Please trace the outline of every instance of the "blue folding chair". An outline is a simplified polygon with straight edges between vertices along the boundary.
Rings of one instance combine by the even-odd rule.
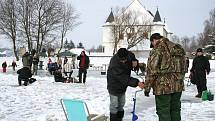
[[[107,121],[107,117],[103,114],[103,115],[90,114],[86,103],[80,100],[70,99],[61,99],[61,103],[65,114],[67,119],[67,121]]]

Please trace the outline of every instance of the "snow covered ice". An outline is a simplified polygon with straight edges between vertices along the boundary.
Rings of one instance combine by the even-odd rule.
[[[86,84],[68,83],[58,83],[54,82],[53,76],[50,76],[46,70],[39,70],[38,75],[40,76],[34,76],[38,81],[28,86],[18,86],[17,76],[16,72],[12,72],[12,67],[7,68],[7,73],[0,72],[0,121],[66,121],[66,119],[62,107],[60,103],[60,99],[65,98],[73,98],[82,100],[86,102],[89,108],[90,113],[103,114],[109,115],[109,96],[106,87],[106,76],[100,74],[100,71],[88,70]],[[195,98],[196,93],[197,93],[195,84],[184,88],[185,90],[182,95],[182,106],[181,110],[182,116],[182,121],[215,121],[215,101],[202,101],[201,99]],[[137,96],[136,112],[139,118],[138,121],[158,121],[155,108],[154,96],[150,92],[150,97],[145,97],[143,93],[139,92]],[[124,121],[131,121],[131,113],[133,106],[133,98],[136,90],[139,90],[139,88],[132,88],[128,87],[126,94],[126,98],[125,113]],[[210,61],[211,67],[211,73],[207,76],[208,82],[208,89],[215,95],[215,60]],[[0,63],[6,60],[9,66],[14,58],[0,58]],[[74,70],[73,76],[77,76],[77,70]],[[21,68],[21,60],[18,64],[18,68]],[[131,74],[135,77],[135,72]],[[145,61],[147,59],[142,59]],[[187,83],[185,80],[185,85]]]

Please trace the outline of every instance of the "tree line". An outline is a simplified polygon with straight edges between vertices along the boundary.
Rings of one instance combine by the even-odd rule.
[[[72,31],[76,26],[80,24],[79,20],[79,15],[72,5],[65,2],[61,0],[0,0],[0,34],[4,35],[8,39],[6,40],[12,41],[14,54],[17,60],[19,60],[18,52],[17,51],[20,46],[25,46],[30,53],[32,50],[36,50],[37,54],[41,52],[43,48],[46,48],[52,44],[60,44],[60,48],[59,53],[62,48],[64,44],[64,39],[68,31]]]
[[[182,44],[187,52],[194,52],[197,48],[201,47],[206,49],[209,53],[214,52],[215,52],[215,8],[211,10],[209,14],[209,18],[204,21],[204,27],[203,32],[191,37],[184,37],[180,38],[177,36],[176,35],[172,36],[172,40]],[[209,45],[211,45],[210,48],[205,48]]]

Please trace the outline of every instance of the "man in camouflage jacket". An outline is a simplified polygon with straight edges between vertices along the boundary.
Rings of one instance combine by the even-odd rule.
[[[149,96],[149,93],[151,88],[153,89],[153,93],[155,96],[156,107],[158,118],[159,116],[159,121],[180,121],[181,119],[180,111],[181,109],[181,104],[180,100],[182,92],[184,89],[184,81],[183,83],[184,74],[178,72],[174,72],[174,68],[171,68],[172,64],[174,64],[171,60],[171,55],[169,49],[171,49],[171,45],[168,44],[173,43],[168,40],[168,39],[163,37],[158,33],[153,33],[150,39],[151,43],[151,47],[153,48],[150,53],[147,64],[147,71],[144,89],[145,89],[145,96]],[[185,53],[183,50],[183,54]]]

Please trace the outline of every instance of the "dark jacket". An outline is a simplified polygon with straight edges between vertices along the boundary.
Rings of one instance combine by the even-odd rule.
[[[31,71],[28,67],[24,67],[20,69],[17,71],[17,74],[19,74],[18,78],[24,79],[28,79],[32,77],[32,75]]]
[[[13,62],[12,63],[12,67],[17,67],[17,65],[15,61]]]
[[[89,64],[90,62],[89,58],[85,53],[84,57],[85,56],[84,69],[88,69],[89,68]],[[82,59],[83,56],[81,55],[80,54],[77,58],[77,60],[81,60],[79,62],[79,67],[81,67],[81,64],[83,60]]]
[[[67,79],[63,77],[61,71],[57,70],[55,71],[54,72],[54,76],[55,82],[63,82]]]
[[[128,61],[126,62],[128,63],[122,63],[120,62],[120,58],[116,55],[114,55],[111,59],[109,65],[107,73],[107,88],[110,94],[115,95],[126,93],[125,92],[128,86],[134,87],[138,86],[138,84],[139,80],[130,76],[132,67],[131,69],[130,64],[132,62]],[[127,59],[129,60],[129,58]],[[132,58],[131,60],[133,60]]]
[[[3,63],[2,64],[2,68],[6,68],[7,67],[7,63],[5,62]]]
[[[198,56],[194,58],[192,66],[191,71],[193,74],[193,78],[195,82],[202,81],[206,81],[206,73],[210,74],[209,73],[211,69],[210,68],[210,64],[208,60],[205,56]]]

